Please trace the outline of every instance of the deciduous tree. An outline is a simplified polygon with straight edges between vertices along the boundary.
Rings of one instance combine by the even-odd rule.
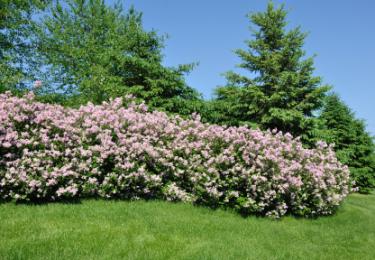
[[[44,90],[50,93],[62,93],[69,98],[70,103],[80,104],[88,101],[99,103],[110,98],[131,94],[147,102],[149,106],[173,112],[190,112],[190,103],[199,100],[199,94],[185,83],[183,75],[192,69],[192,65],[182,65],[176,68],[170,68],[162,65],[163,37],[158,36],[155,31],[146,31],[142,25],[142,14],[131,8],[126,12],[118,5],[111,7],[101,0],[66,0],[64,5],[57,3],[50,8],[50,15],[43,19],[38,34],[39,53],[46,66],[43,75],[49,75],[44,80],[50,88]]]

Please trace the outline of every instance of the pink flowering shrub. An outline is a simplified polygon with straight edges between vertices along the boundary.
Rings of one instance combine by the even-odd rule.
[[[117,99],[99,106],[89,104],[78,109],[70,109],[55,105],[39,103],[33,100],[33,93],[19,99],[7,93],[0,95],[0,199],[5,200],[28,201],[50,201],[74,198],[91,197],[136,199],[141,198],[161,198],[171,201],[183,201],[215,207],[233,207],[243,214],[253,214],[279,217],[287,213],[303,216],[310,216],[331,214],[348,193],[349,175],[347,167],[339,163],[332,149],[324,143],[318,143],[316,149],[304,149],[298,139],[294,139],[290,134],[252,130],[245,127],[225,127],[200,123],[199,116],[194,115],[192,120],[185,120],[179,117],[169,117],[163,112],[148,112],[145,104],[137,105],[130,100]]]

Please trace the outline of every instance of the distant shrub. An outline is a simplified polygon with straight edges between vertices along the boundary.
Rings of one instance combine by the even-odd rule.
[[[197,114],[189,121],[178,117],[169,117],[164,113],[155,111],[150,114],[144,104],[137,105],[130,99],[116,99],[98,106],[90,104],[74,109],[34,101],[32,92],[22,98],[13,97],[9,93],[0,95],[0,198],[4,200],[31,201],[51,201],[74,198],[91,197],[135,199],[140,198],[161,198],[172,201],[184,201],[214,207],[224,207],[235,208],[244,215],[253,214],[279,217],[288,213],[300,216],[330,215],[349,192],[349,170],[338,161],[332,149],[322,142],[317,143],[316,149],[304,149],[299,140],[286,133],[254,130],[244,127],[224,127],[202,123]]]

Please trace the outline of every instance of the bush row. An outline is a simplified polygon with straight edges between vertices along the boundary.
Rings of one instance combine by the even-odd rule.
[[[275,131],[264,132],[243,127],[225,127],[201,123],[199,115],[194,115],[188,121],[178,116],[170,117],[160,111],[148,112],[145,104],[137,104],[129,97],[115,99],[101,105],[88,104],[77,109],[36,102],[32,92],[21,98],[15,97],[8,93],[0,95],[0,199],[5,200],[28,201],[52,201],[86,197],[121,198],[127,199],[152,198],[189,202],[214,207],[226,207],[233,208],[246,215],[253,214],[279,217],[287,213],[302,216],[330,215],[349,192],[349,169],[339,162],[331,148],[322,142],[317,143],[316,149],[305,149],[297,138]]]

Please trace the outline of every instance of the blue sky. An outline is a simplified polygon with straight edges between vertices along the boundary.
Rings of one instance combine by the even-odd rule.
[[[288,19],[290,28],[300,25],[302,30],[309,33],[304,48],[309,56],[316,55],[315,60],[316,74],[322,77],[325,84],[333,85],[334,89],[353,110],[358,117],[366,120],[368,130],[375,136],[375,1],[369,0],[316,0],[312,1],[304,0],[275,1],[276,4],[283,3],[289,12]],[[133,5],[139,11],[143,12],[144,25],[146,29],[155,29],[161,34],[169,34],[164,52],[165,58],[164,63],[168,66],[174,66],[182,63],[199,62],[199,66],[186,77],[188,84],[197,89],[207,98],[211,98],[214,87],[225,84],[225,79],[221,74],[229,70],[233,70],[240,60],[232,52],[237,48],[245,48],[244,41],[252,36],[248,30],[250,23],[246,17],[246,13],[264,10],[267,4],[266,0],[130,0],[122,2],[125,8]]]

